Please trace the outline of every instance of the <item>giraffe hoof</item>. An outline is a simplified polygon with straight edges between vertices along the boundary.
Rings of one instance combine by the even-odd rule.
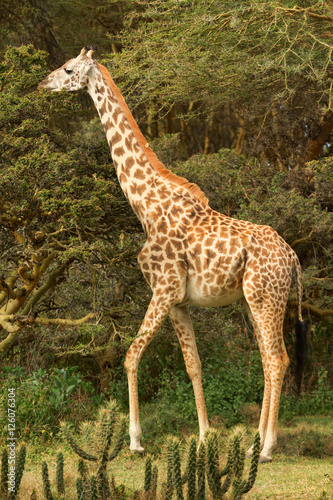
[[[253,447],[251,446],[252,447],[248,449],[245,455],[245,458],[248,459],[252,457],[253,451]]]
[[[138,447],[134,449],[130,449],[130,451],[132,454],[136,454],[143,455],[145,451],[143,447],[139,446],[141,447]]]
[[[259,459],[259,463],[268,463],[273,461],[272,457],[268,456],[266,456],[260,455]]]

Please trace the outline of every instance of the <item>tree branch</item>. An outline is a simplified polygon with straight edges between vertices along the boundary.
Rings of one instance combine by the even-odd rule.
[[[309,301],[305,301],[307,302],[302,302],[302,308],[308,310],[316,316],[321,317],[333,315],[333,309],[329,309],[323,310],[315,306],[310,304]]]
[[[96,313],[90,313],[82,318],[71,320],[73,319],[52,318],[34,317],[33,315],[25,316],[21,316],[13,314],[8,315],[4,314],[0,315],[0,324],[10,333],[0,344],[0,356],[6,353],[16,341],[18,338],[18,332],[29,324],[46,325],[59,325],[68,327],[71,326],[78,326],[88,322],[96,317]]]
[[[297,245],[301,243],[307,242],[307,241],[311,240],[311,238],[314,232],[314,230],[312,230],[309,235],[303,238],[298,239],[293,241],[290,245],[293,248]]]
[[[40,299],[46,292],[57,284],[56,281],[59,276],[63,274],[66,269],[67,269],[74,259],[70,259],[54,270],[50,275],[47,280],[33,295],[26,305],[22,312],[22,315],[27,315],[31,309],[33,309],[36,304]]]

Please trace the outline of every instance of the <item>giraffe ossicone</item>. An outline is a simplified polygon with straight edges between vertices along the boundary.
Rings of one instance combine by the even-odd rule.
[[[301,313],[302,284],[300,263],[294,251],[272,228],[230,218],[211,209],[205,196],[199,187],[176,175],[164,167],[152,151],[129,110],[120,92],[105,67],[93,59],[94,49],[82,48],[80,55],[53,72],[39,84],[38,88],[53,91],[66,90],[70,91],[87,90],[93,100],[103,125],[120,185],[131,206],[141,222],[147,239],[138,257],[139,266],[152,290],[152,297],[137,336],[128,350],[125,362],[129,386],[131,451],[142,452],[137,375],[140,359],[166,317],[170,317],[181,346],[187,371],[193,386],[199,421],[200,437],[202,441],[209,426],[201,379],[201,367],[188,305],[207,306],[224,306],[241,299],[247,310],[255,332],[263,363],[265,386],[259,426],[262,448],[260,461],[271,461],[271,454],[276,442],[279,403],[283,378],[289,362],[283,339],[283,320],[294,267],[296,271],[298,296],[298,331],[304,338],[307,328]]]

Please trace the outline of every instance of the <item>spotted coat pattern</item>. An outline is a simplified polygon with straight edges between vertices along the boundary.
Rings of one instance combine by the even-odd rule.
[[[301,271],[297,255],[272,228],[230,218],[211,209],[204,195],[198,187],[173,174],[161,165],[146,142],[107,70],[92,58],[92,53],[82,49],[81,54],[51,74],[38,87],[52,90],[72,90],[87,89],[94,102],[103,125],[120,184],[127,199],[143,226],[147,239],[138,257],[140,267],[152,290],[152,297],[138,335],[128,350],[125,363],[129,385],[131,450],[142,452],[137,380],[138,365],[145,350],[156,334],[163,321],[169,315],[181,345],[187,371],[192,381],[197,407],[201,440],[209,426],[201,380],[201,364],[198,354],[192,325],[187,306],[225,306],[242,298],[254,328],[262,358],[265,382],[264,395],[259,427],[262,444],[261,461],[269,461],[276,439],[279,401],[284,374],[289,362],[283,339],[282,326],[294,265],[297,273],[299,307],[298,314],[301,320],[300,300],[302,293]]]

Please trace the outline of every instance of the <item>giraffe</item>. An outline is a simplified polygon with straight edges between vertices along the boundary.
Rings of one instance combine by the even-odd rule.
[[[53,72],[39,84],[38,89],[76,91],[86,89],[93,100],[103,125],[120,185],[129,203],[139,219],[146,234],[146,241],[138,256],[139,266],[152,291],[152,296],[141,326],[126,355],[125,364],[128,379],[130,420],[130,451],[142,453],[137,374],[141,357],[168,315],[181,345],[187,372],[192,382],[197,410],[201,442],[209,426],[201,378],[201,365],[188,306],[226,306],[238,300],[243,301],[254,329],[262,359],[265,384],[259,427],[262,448],[260,462],[272,461],[271,455],[276,442],[279,402],[284,375],[289,363],[283,337],[283,321],[294,268],[297,276],[298,319],[296,325],[296,337],[304,340],[307,327],[301,312],[302,285],[300,263],[294,251],[271,227],[231,218],[214,211],[200,188],[166,169],[153,152],[140,130],[122,96],[107,70],[93,58],[95,47],[84,47],[78,55]]]

